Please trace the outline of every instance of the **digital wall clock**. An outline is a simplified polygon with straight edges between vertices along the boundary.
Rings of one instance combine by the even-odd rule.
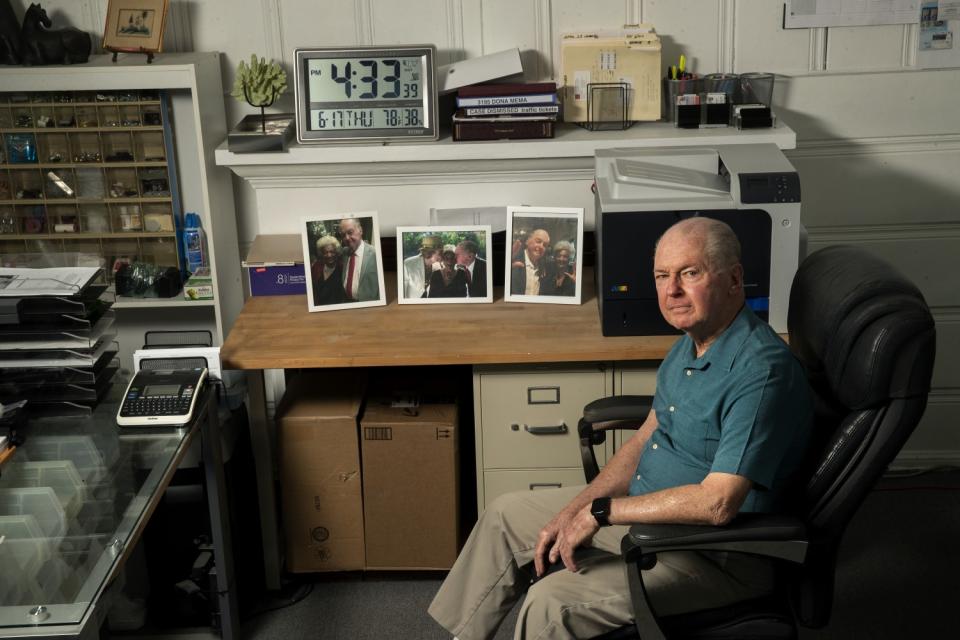
[[[295,88],[297,141],[303,143],[389,140],[436,140],[438,136],[437,115],[437,94],[434,71],[436,48],[430,44],[420,46],[299,48],[295,50]]]

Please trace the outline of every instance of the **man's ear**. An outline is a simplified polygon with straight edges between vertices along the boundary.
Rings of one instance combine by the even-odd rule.
[[[743,277],[744,271],[742,265],[738,263],[732,267],[730,271],[731,277],[731,292],[743,291]]]

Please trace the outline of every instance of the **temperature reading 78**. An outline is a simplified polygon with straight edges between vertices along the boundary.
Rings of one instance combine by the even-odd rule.
[[[394,59],[373,60],[361,59],[356,61],[361,69],[354,69],[352,63],[348,61],[339,68],[337,63],[330,63],[330,76],[332,81],[342,85],[346,98],[352,98],[354,89],[360,91],[358,99],[388,99],[392,98],[405,99],[414,99],[419,98],[419,82],[403,82],[401,71],[401,61]],[[354,84],[355,78],[359,73],[365,74],[359,77],[359,83],[366,85],[365,87]],[[379,89],[386,89],[385,93],[379,94]],[[381,64],[385,69],[381,75],[380,68]]]
[[[420,109],[412,108],[406,108],[402,109],[382,109],[386,124],[390,127],[411,127],[422,126],[423,122],[420,119]]]

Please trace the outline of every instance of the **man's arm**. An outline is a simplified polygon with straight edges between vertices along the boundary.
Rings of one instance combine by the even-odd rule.
[[[548,554],[552,562],[556,562],[553,552],[560,532],[580,513],[585,510],[589,515],[589,508],[593,500],[598,497],[626,496],[631,478],[635,471],[645,444],[657,427],[656,413],[651,409],[640,428],[616,453],[607,463],[594,480],[562,510],[540,531],[534,557],[534,562],[537,575],[541,576],[546,569]]]

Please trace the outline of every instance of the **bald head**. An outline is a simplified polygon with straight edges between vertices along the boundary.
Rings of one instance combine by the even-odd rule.
[[[741,248],[738,238],[729,225],[721,221],[705,217],[694,217],[680,221],[669,228],[658,240],[655,250],[666,240],[684,237],[697,241],[701,248],[704,261],[709,268],[716,270],[723,270],[740,263],[741,257]]]

